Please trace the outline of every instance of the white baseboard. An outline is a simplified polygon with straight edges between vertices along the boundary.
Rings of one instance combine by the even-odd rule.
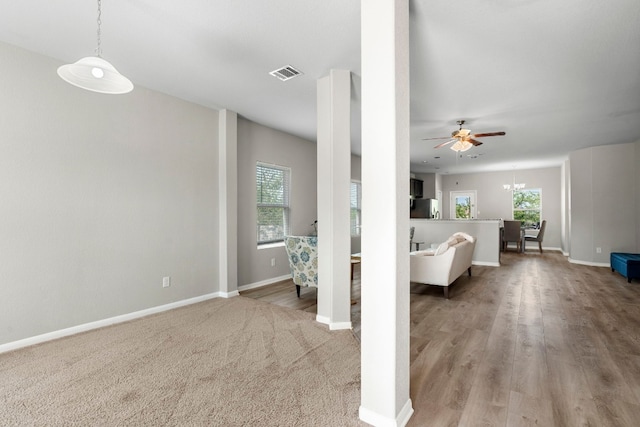
[[[332,330],[347,330],[352,329],[352,324],[349,320],[349,322],[340,322],[330,323],[329,325],[329,329]]]
[[[329,326],[329,330],[339,330],[352,329],[352,324],[349,320],[349,322],[331,322],[329,318],[325,316],[317,315],[316,316],[316,321],[319,323]]]
[[[500,263],[480,261],[472,261],[472,265],[485,266],[500,267]]]
[[[316,317],[316,321],[319,323],[329,326],[329,330],[339,330],[352,329],[352,324],[349,320],[349,322],[331,322],[329,318],[325,316],[322,316],[317,314]]]
[[[408,422],[414,412],[411,399],[408,399],[407,401],[400,412],[396,418],[397,422],[396,425],[401,426],[405,426]]]
[[[239,291],[235,290],[237,291],[227,292],[219,292],[219,296],[223,298],[229,298],[237,296],[239,296]]]
[[[600,267],[611,267],[610,263],[590,262],[588,261],[576,260],[569,257],[568,260],[570,263],[582,265]]]
[[[316,321],[323,324],[328,325],[332,324],[331,323],[329,318],[318,314],[316,316]]]
[[[359,419],[367,423],[379,427],[402,427],[407,424],[414,411],[412,407],[411,399],[408,400],[400,411],[395,419],[385,417],[380,414],[366,408],[360,405],[359,412]]]
[[[124,322],[181,307],[220,297],[220,292],[216,292],[200,296],[134,312],[109,318],[87,323],[56,331],[51,332],[0,345],[0,354],[6,352],[49,341],[80,333]]]
[[[542,247],[543,251],[555,251],[559,252],[564,253],[561,247],[548,247],[544,246]],[[529,246],[526,251],[527,252],[538,252],[539,254],[539,247],[536,245],[529,245]]]
[[[285,275],[249,284],[238,286],[238,291],[244,291],[261,287],[275,283],[290,279],[292,278],[291,274],[287,274],[289,275]]]

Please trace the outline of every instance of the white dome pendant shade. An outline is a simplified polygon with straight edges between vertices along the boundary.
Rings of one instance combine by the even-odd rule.
[[[134,86],[130,80],[118,72],[113,65],[100,57],[93,56],[83,58],[72,64],[64,65],[58,68],[57,72],[60,77],[67,82],[75,86],[91,91],[108,94],[123,94],[132,91]]]
[[[72,64],[64,65],[58,68],[57,72],[60,77],[67,82],[80,88],[95,92],[109,94],[123,94],[132,91],[134,86],[131,81],[119,73],[112,64],[105,60],[101,56],[101,0],[97,0],[98,9],[97,24],[97,41],[96,56],[85,57]]]

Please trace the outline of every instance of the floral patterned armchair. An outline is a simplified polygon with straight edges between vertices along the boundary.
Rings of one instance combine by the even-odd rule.
[[[317,237],[313,236],[285,236],[284,240],[285,246],[289,260],[293,281],[296,285],[297,296],[300,297],[300,287],[305,286],[318,287],[318,262]]]

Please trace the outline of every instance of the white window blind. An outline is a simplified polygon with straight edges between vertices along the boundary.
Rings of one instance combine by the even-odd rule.
[[[360,235],[361,217],[361,194],[362,190],[361,183],[356,181],[351,181],[350,194],[350,221],[351,235],[356,236]]]
[[[267,164],[258,162],[256,166],[257,214],[257,240],[258,244],[263,244],[283,241],[284,236],[289,233],[289,205],[290,183],[290,168]]]

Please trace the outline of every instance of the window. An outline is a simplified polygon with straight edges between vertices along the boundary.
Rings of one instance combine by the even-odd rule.
[[[476,218],[476,193],[475,189],[470,191],[452,191],[450,194],[450,219],[472,219]]]
[[[351,181],[350,192],[350,224],[351,236],[360,236],[361,216],[361,197],[362,187],[360,182],[355,181]]]
[[[525,228],[539,228],[541,215],[541,189],[527,189],[523,190],[513,190],[513,219],[521,221],[521,222]]]
[[[256,168],[257,202],[257,241],[259,245],[263,244],[283,241],[284,237],[289,231],[289,203],[290,181],[290,169],[285,167],[270,165],[258,162]]]

